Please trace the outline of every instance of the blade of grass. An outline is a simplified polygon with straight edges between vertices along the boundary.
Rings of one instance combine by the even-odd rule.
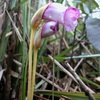
[[[38,54],[39,56],[40,57],[41,57],[45,50],[46,49],[46,45],[48,41],[47,37],[45,40],[44,38],[44,41],[40,49]]]
[[[100,54],[93,54],[89,55],[82,55],[69,57],[54,57],[57,59],[67,60],[68,59],[76,59],[85,58],[89,58],[100,57]]]
[[[88,83],[94,86],[99,89],[100,89],[100,85],[97,84],[92,81],[91,81],[86,78],[80,76],[80,77],[83,81]]]
[[[1,61],[5,58],[4,57],[6,50],[9,38],[10,37],[6,37],[6,34],[10,32],[11,28],[11,24],[10,26],[11,23],[7,15],[5,15],[6,19],[5,20],[4,27],[5,25],[3,33],[0,37],[1,38],[0,43],[0,62],[3,62]],[[4,13],[5,13],[5,12],[4,11]]]
[[[78,93],[68,92],[58,91],[54,91],[54,95],[57,97],[59,97],[63,95],[68,97],[74,100],[88,100],[88,97],[83,93]],[[36,93],[47,95],[51,96],[53,91],[49,90],[42,90],[44,91],[40,90],[37,90]],[[96,99],[96,100],[100,100],[100,94],[93,94]]]
[[[16,9],[26,2],[28,0],[24,0],[11,9],[12,11]]]
[[[22,87],[22,100],[25,100],[26,90],[26,77],[27,69],[27,65],[28,61],[27,63],[28,59],[28,58],[25,57],[28,55],[27,52],[27,48],[25,40],[26,36],[27,32],[28,34],[27,27],[27,2],[25,2],[22,6],[23,22],[23,37],[22,50],[23,54],[22,59],[22,76],[23,80],[21,85]]]

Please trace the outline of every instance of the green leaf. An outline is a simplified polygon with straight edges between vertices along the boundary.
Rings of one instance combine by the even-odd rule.
[[[17,8],[27,1],[28,0],[24,0],[18,4],[14,7],[13,6],[12,10],[18,9]]]
[[[43,43],[39,51],[38,55],[41,56],[42,56],[42,55],[44,52],[46,48],[46,45],[48,41],[48,38],[45,38]]]

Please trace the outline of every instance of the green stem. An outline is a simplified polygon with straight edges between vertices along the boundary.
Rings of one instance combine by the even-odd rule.
[[[37,55],[38,49],[34,48],[34,60],[32,73],[32,93],[31,91],[32,96],[32,100],[33,100],[34,91],[35,83],[35,79],[36,71],[37,59]]]
[[[32,97],[31,95],[32,87],[32,83],[31,85],[32,81],[32,51],[33,43],[34,39],[33,41],[34,37],[34,34],[35,30],[31,28],[31,35],[30,39],[29,52],[29,61],[28,74],[28,89],[27,96],[27,100],[32,100],[31,97]]]

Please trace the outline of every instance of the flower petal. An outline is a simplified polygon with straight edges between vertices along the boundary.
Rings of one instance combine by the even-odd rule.
[[[61,23],[63,22],[63,19],[64,17],[63,18],[64,14],[65,10],[66,12],[66,7],[59,3],[51,3],[44,12],[43,17],[43,19],[55,21],[57,21]]]
[[[59,28],[59,23],[58,22],[50,21],[48,22],[47,22],[43,25],[41,33],[41,37],[44,38],[52,35],[57,33],[57,32]]]
[[[69,7],[65,12],[64,17],[64,24],[67,31],[70,31],[76,28],[77,24],[78,24],[77,19],[79,18],[80,14],[79,10],[78,9],[73,7]]]

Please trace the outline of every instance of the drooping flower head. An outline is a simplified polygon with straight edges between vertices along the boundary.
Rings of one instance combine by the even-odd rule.
[[[73,7],[66,8],[66,7],[59,3],[51,3],[46,9],[44,12],[42,17],[44,18],[42,19],[56,21],[57,23],[57,21],[65,26],[65,28],[67,31],[71,31],[71,30],[75,29],[75,28],[77,25],[78,24],[77,19],[79,18],[80,14],[79,10],[77,8]]]
[[[49,21],[47,22],[43,25],[41,33],[41,37],[43,38],[56,34],[59,28],[59,23],[57,23],[59,22]]]
[[[59,29],[59,25],[58,22],[50,21],[46,22],[37,32],[37,33],[34,38],[34,40],[33,44],[34,42],[33,46],[36,50],[40,48],[44,39],[42,39],[50,36],[56,34]]]

